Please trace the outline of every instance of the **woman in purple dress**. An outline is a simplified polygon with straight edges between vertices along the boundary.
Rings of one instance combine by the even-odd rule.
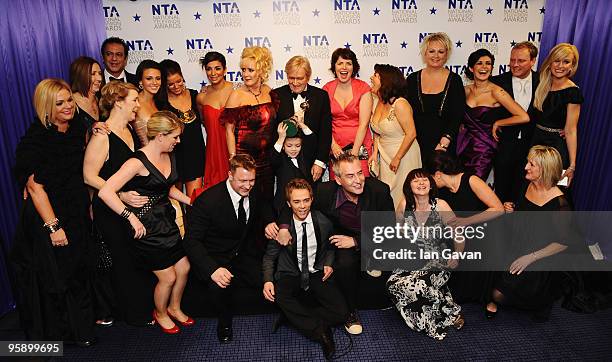
[[[490,78],[494,63],[494,57],[487,49],[479,49],[469,55],[468,66],[465,72],[467,78],[474,82],[469,85],[465,86],[466,101],[467,105],[463,121],[457,139],[457,156],[466,171],[474,174],[482,179],[486,180],[491,170],[498,140],[498,133],[503,131],[500,127],[529,122],[529,115],[513,100],[511,96],[500,87],[490,82]],[[512,116],[502,119],[498,119],[503,106]]]

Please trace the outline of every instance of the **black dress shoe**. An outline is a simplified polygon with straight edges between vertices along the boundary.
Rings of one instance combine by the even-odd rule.
[[[281,312],[274,321],[272,325],[272,333],[276,333],[281,326],[286,325],[287,325],[288,321],[284,313]]]
[[[217,328],[217,333],[218,339],[220,343],[230,343],[233,339],[233,334],[231,321],[228,323],[223,323],[219,322]]]
[[[91,338],[93,339],[75,341],[75,345],[79,346],[80,347],[90,347],[94,345],[97,341],[97,339],[96,338]]]
[[[325,330],[320,337],[319,341],[322,347],[325,358],[329,360],[330,359],[332,358],[335,352],[335,344],[333,338],[333,334],[330,328],[326,328]]]

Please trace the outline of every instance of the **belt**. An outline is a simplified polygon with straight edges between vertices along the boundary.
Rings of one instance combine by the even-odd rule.
[[[539,124],[536,124],[536,127],[544,131],[550,132],[553,133],[557,133],[559,134],[563,132],[565,130],[561,129],[551,128],[543,126]]]

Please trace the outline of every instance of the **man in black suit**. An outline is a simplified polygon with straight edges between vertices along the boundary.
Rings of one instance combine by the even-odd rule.
[[[257,288],[261,287],[261,261],[254,243],[255,236],[262,224],[257,221],[261,213],[257,198],[252,191],[255,182],[256,164],[251,156],[240,153],[231,159],[228,179],[204,191],[195,201],[187,217],[186,232],[183,244],[195,274],[201,280],[208,283],[210,295],[218,316],[217,332],[220,343],[229,343],[232,339],[232,289],[239,285]]]
[[[510,94],[514,99],[528,114],[530,118],[530,122],[526,124],[504,127],[501,132],[496,157],[494,163],[495,191],[502,202],[514,201],[518,198],[524,178],[524,169],[535,123],[535,118],[538,113],[533,104],[534,94],[539,82],[539,74],[533,70],[539,50],[530,42],[525,41],[515,45],[511,51],[510,62],[510,71],[493,77],[492,81]]]
[[[102,86],[112,80],[117,80],[130,83],[138,87],[139,82],[135,75],[126,71],[125,68],[127,64],[128,54],[128,47],[126,43],[123,39],[116,37],[109,37],[101,44],[101,54],[105,68],[103,73]]]
[[[333,222],[336,234],[331,236],[330,241],[337,248],[334,268],[338,284],[346,299],[350,314],[345,323],[346,330],[352,334],[361,334],[362,326],[357,316],[356,309],[360,279],[367,278],[366,274],[361,272],[361,211],[394,211],[394,206],[388,185],[374,178],[364,176],[360,160],[356,156],[346,153],[339,156],[335,161],[333,166],[336,176],[335,181],[321,183],[317,189],[312,209],[320,211]],[[274,223],[266,225],[266,236],[270,239],[275,239],[284,246],[293,239],[288,231],[290,224],[290,216],[285,208],[278,219],[278,226]]]
[[[286,64],[285,70],[289,84],[273,90],[279,95],[280,103],[275,123],[273,126],[275,131],[278,123],[293,116],[304,102],[308,102],[308,108],[304,114],[304,122],[308,129],[303,129],[305,136],[302,151],[306,166],[310,169],[313,181],[319,180],[329,160],[329,153],[331,145],[331,114],[329,94],[321,89],[308,84],[312,71],[309,61],[304,56],[293,56]]]
[[[320,212],[310,210],[313,199],[313,191],[309,183],[303,179],[293,179],[287,184],[285,191],[287,202],[292,211],[289,231],[296,242],[282,246],[274,240],[270,240],[262,264],[264,282],[263,291],[264,297],[271,302],[276,302],[290,323],[309,338],[321,343],[326,358],[331,358],[335,350],[333,338],[330,326],[340,324],[346,320],[348,312],[343,296],[330,277],[333,272],[334,251],[329,242],[333,229],[332,223]],[[318,306],[306,304],[306,292],[315,299]]]

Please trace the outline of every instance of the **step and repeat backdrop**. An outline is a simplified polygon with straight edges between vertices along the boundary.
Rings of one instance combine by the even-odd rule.
[[[321,86],[334,77],[329,70],[331,54],[337,47],[348,47],[355,52],[361,65],[360,77],[367,80],[372,73],[374,64],[386,63],[398,66],[406,75],[423,67],[418,46],[428,33],[442,31],[448,33],[453,43],[452,53],[447,65],[450,70],[463,75],[469,53],[480,48],[488,48],[496,57],[494,74],[506,71],[512,44],[528,39],[539,47],[546,0],[303,0],[193,1],[104,0],[100,15],[105,17],[107,34],[125,39],[129,47],[128,70],[133,72],[143,59],[162,60],[168,58],[180,63],[189,88],[197,89],[206,84],[207,79],[198,62],[209,51],[218,51],[226,56],[228,66],[227,81],[242,82],[239,66],[240,53],[244,47],[258,45],[271,49],[275,65],[268,84],[273,88],[286,84],[284,65],[291,56],[304,55],[310,59],[313,69],[311,84]]]

